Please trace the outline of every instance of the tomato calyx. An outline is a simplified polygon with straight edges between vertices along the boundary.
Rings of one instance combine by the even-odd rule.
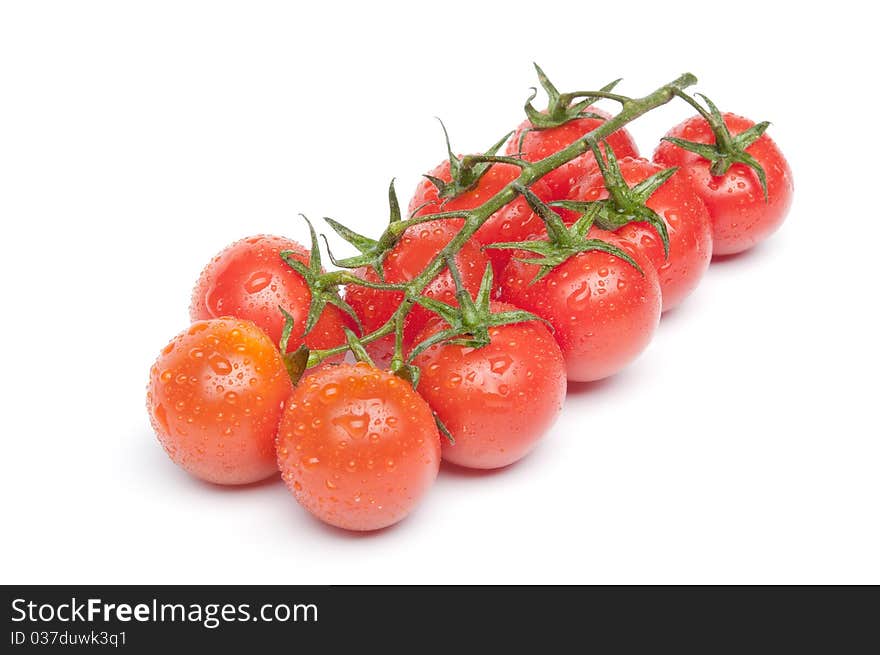
[[[310,231],[311,247],[308,265],[304,264],[296,258],[296,252],[288,250],[280,252],[280,256],[284,262],[302,276],[309,288],[311,297],[308,313],[302,336],[305,337],[314,327],[327,304],[331,304],[341,310],[353,320],[360,330],[362,330],[360,320],[353,308],[338,295],[338,282],[333,274],[325,274],[322,269],[321,255],[315,230],[308,218],[301,215],[306,222]],[[284,329],[293,328],[293,317],[287,312],[282,309],[285,319]],[[286,353],[286,339],[282,351]]]
[[[568,228],[559,215],[527,188],[517,184],[515,188],[526,200],[535,213],[539,215],[545,223],[548,239],[517,242],[502,242],[485,246],[485,248],[496,248],[527,251],[541,256],[539,257],[514,257],[515,260],[538,266],[539,270],[529,284],[534,284],[569,259],[578,254],[591,251],[602,251],[622,259],[644,275],[644,272],[637,262],[625,251],[619,247],[604,240],[586,237],[601,207],[596,203],[589,203],[584,212],[575,223]]]
[[[432,346],[441,343],[446,343],[479,349],[491,343],[489,328],[508,324],[535,321],[539,321],[549,325],[544,319],[524,310],[513,310],[492,313],[490,306],[493,282],[493,274],[491,265],[486,267],[476,298],[472,299],[462,282],[454,263],[450,258],[448,262],[449,269],[457,288],[456,298],[458,303],[457,307],[426,296],[419,297],[415,302],[435,313],[448,325],[414,346],[408,355],[407,362],[411,362],[421,353]]]
[[[428,174],[422,175],[437,188],[438,196],[443,201],[452,199],[474,188],[494,162],[503,162],[521,166],[526,165],[520,160],[512,157],[498,156],[498,152],[511,136],[512,132],[508,133],[483,153],[479,155],[467,155],[459,157],[452,151],[448,132],[442,120],[438,119],[444,134],[450,167],[450,181],[446,181],[438,177]],[[416,213],[422,208],[417,208]]]
[[[355,256],[339,259],[335,259],[327,243],[328,254],[332,263],[339,268],[353,269],[368,267],[373,269],[380,280],[384,281],[384,274],[382,265],[386,256],[396,243],[404,230],[386,229],[378,240],[361,235],[329,217],[324,217],[325,222],[342,238],[357,249],[360,254]],[[401,223],[401,211],[399,202],[394,185],[394,179],[392,179],[388,190],[389,212],[389,227],[394,226]]]
[[[715,137],[715,144],[698,143],[675,137],[663,137],[663,139],[683,149],[697,154],[710,162],[710,173],[717,177],[725,175],[731,166],[736,163],[744,164],[754,171],[760,182],[766,202],[769,199],[765,172],[761,164],[745,150],[759,139],[771,124],[767,121],[761,122],[734,136],[730,132],[719,109],[709,98],[702,94],[696,93],[706,104],[708,110],[692,97],[679,89],[674,92],[696,109],[709,125]]]
[[[596,201],[557,201],[549,204],[583,214],[591,209],[593,223],[600,228],[613,232],[632,222],[647,222],[656,230],[662,242],[665,256],[669,255],[669,238],[666,223],[655,211],[646,205],[647,200],[677,171],[677,167],[667,168],[630,187],[623,178],[614,151],[605,143],[605,159],[597,146],[592,147],[593,154],[601,172],[609,198]]]
[[[460,210],[420,216],[415,215],[425,206],[417,207],[407,219],[402,218],[399,202],[392,178],[388,191],[389,207],[389,222],[379,239],[375,240],[360,234],[331,218],[324,217],[325,222],[343,239],[359,251],[360,255],[339,259],[335,258],[324,236],[330,260],[335,266],[346,269],[371,268],[383,284],[375,286],[390,290],[399,287],[391,284],[386,284],[383,265],[386,257],[395,246],[408,228],[424,222],[454,218],[468,218],[470,210]],[[352,281],[348,277],[329,274],[324,277],[330,279],[338,278],[335,283]],[[357,279],[354,283],[364,283]]]
[[[295,322],[293,317],[283,308],[278,307],[284,317],[285,321],[282,331],[279,347],[284,364],[289,377],[293,385],[296,386],[309,366],[310,352],[309,348],[303,343],[297,350],[291,352],[287,352],[288,342]]]
[[[548,97],[548,106],[545,112],[537,111],[532,104],[537,95],[538,91],[535,87],[531,88],[531,94],[524,105],[524,109],[533,129],[546,129],[560,126],[573,120],[581,118],[590,118],[603,119],[603,116],[589,111],[590,106],[603,97],[609,97],[622,101],[629,100],[624,96],[609,93],[622,79],[615,80],[604,86],[597,92],[579,92],[560,93],[537,63],[533,63],[537,73],[539,82]]]

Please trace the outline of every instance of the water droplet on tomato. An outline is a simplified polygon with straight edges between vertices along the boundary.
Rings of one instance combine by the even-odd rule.
[[[272,280],[272,275],[266,272],[260,271],[255,271],[244,284],[244,288],[248,293],[253,294],[260,292],[270,284]]]
[[[227,375],[232,372],[232,367],[229,361],[224,357],[218,353],[214,353],[208,357],[209,364],[215,373],[219,375]]]
[[[353,438],[362,438],[368,429],[370,418],[369,414],[352,414],[339,416],[332,419],[332,423],[336,426],[342,428],[347,434]]]
[[[577,311],[582,310],[588,303],[591,296],[591,289],[589,285],[585,280],[578,287],[567,299],[567,306],[571,309]]]
[[[513,362],[513,358],[506,354],[501,355],[489,358],[490,367],[492,372],[498,375],[503,375],[509,368]]]

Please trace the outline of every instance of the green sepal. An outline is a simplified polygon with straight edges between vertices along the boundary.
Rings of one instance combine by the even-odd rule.
[[[601,98],[603,94],[610,92],[622,79],[617,79],[602,87],[599,92],[588,92],[560,93],[552,83],[538,64],[534,63],[540,85],[548,95],[548,106],[545,113],[535,109],[532,103],[538,93],[537,89],[532,88],[532,93],[524,105],[524,109],[532,129],[540,130],[556,127],[580,118],[594,118],[603,119],[600,115],[588,111],[589,107]],[[577,98],[582,98],[577,102],[573,102]]]
[[[349,328],[343,327],[348,347],[357,361],[366,363],[375,368],[375,364],[358,338]]]
[[[287,352],[289,340],[295,322],[293,317],[285,310],[281,307],[278,307],[284,318],[284,323],[281,336],[279,343],[279,348],[287,373],[295,387],[298,383],[309,365],[309,349],[304,343],[295,351],[291,353]]]
[[[769,202],[766,175],[762,165],[745,150],[761,137],[770,125],[767,121],[759,122],[736,136],[731,134],[718,107],[705,94],[696,94],[705,102],[708,109],[704,108],[692,97],[679,90],[675,93],[693,106],[708,123],[715,137],[715,144],[703,144],[675,137],[665,137],[661,138],[710,162],[710,173],[717,177],[725,175],[733,164],[740,163],[752,169],[758,178],[765,200]]]
[[[619,258],[631,265],[643,275],[644,272],[637,262],[626,251],[615,245],[599,239],[589,239],[585,238],[601,209],[599,202],[586,204],[582,216],[570,227],[566,226],[559,215],[543,202],[528,188],[515,183],[514,188],[522,195],[533,210],[544,220],[548,235],[548,240],[537,240],[517,242],[501,242],[487,245],[483,248],[492,249],[520,250],[538,255],[540,257],[514,257],[515,260],[538,266],[539,270],[529,284],[534,284],[570,258],[583,252],[602,251]]]
[[[433,411],[433,416],[438,429],[444,437],[448,440],[451,445],[455,445],[455,439],[454,437],[439,417],[437,413]]]
[[[420,374],[421,372],[419,367],[409,363],[403,362],[396,369],[392,371],[394,375],[408,382],[415,389],[417,388],[420,378]]]
[[[493,277],[492,267],[487,265],[475,299],[471,299],[470,295],[464,287],[453,262],[449,262],[450,270],[457,287],[458,308],[432,298],[420,297],[415,302],[439,315],[448,327],[438,331],[413,347],[407,358],[408,363],[433,345],[445,343],[478,349],[487,345],[491,342],[488,328],[509,324],[536,321],[547,322],[537,316],[524,310],[516,310],[492,313],[490,308]]]
[[[386,256],[396,243],[400,235],[396,231],[387,229],[380,240],[375,240],[355,232],[337,221],[328,217],[324,217],[325,222],[329,225],[334,232],[359,251],[359,255],[341,259],[336,259],[331,252],[328,244],[327,248],[329,257],[334,265],[341,268],[354,269],[365,267],[372,268],[380,280],[385,281],[382,265]],[[389,226],[394,225],[401,222],[401,214],[400,205],[394,184],[396,180],[392,179],[388,191],[389,213]]]
[[[654,210],[647,206],[648,199],[679,170],[675,166],[658,172],[631,187],[627,184],[622,175],[615,155],[612,149],[606,144],[604,157],[597,146],[592,149],[609,195],[607,199],[595,201],[555,201],[551,205],[579,212],[593,211],[592,220],[595,225],[608,231],[616,231],[625,225],[635,222],[647,222],[656,231],[662,242],[665,256],[669,255],[669,237],[666,223]]]
[[[450,181],[445,181],[435,176],[427,174],[423,176],[436,187],[439,198],[445,200],[454,198],[475,187],[484,174],[488,171],[492,164],[490,161],[483,161],[478,158],[470,156],[459,157],[453,152],[447,130],[442,120],[438,119],[444,134],[450,168]],[[490,157],[495,156],[510,137],[512,133],[508,133],[482,154]]]
[[[327,304],[333,305],[349,316],[362,331],[362,326],[359,318],[353,308],[339,296],[337,286],[322,271],[322,264],[320,250],[316,233],[310,221],[303,215],[310,232],[311,247],[308,266],[304,264],[295,257],[296,251],[282,251],[280,255],[283,261],[301,275],[308,286],[311,294],[311,300],[302,336],[305,337],[314,327]]]

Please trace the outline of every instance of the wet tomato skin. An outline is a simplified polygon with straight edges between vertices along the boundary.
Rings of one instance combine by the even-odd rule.
[[[391,283],[407,282],[418,276],[441,249],[449,243],[462,226],[462,221],[455,219],[438,219],[409,227],[386,257],[383,264],[385,281]],[[374,289],[354,284],[346,286],[346,298],[359,317],[366,333],[372,331],[383,325],[393,314],[403,299],[403,292]],[[456,255],[455,260],[465,288],[475,297],[489,261],[476,242],[467,241]],[[422,294],[452,305],[457,305],[454,282],[448,270],[444,270],[429,283]],[[414,337],[434,314],[419,305],[414,305],[407,316],[404,325],[404,340],[406,347],[411,344]],[[368,350],[377,362],[388,362],[394,338],[390,336],[368,345]],[[372,268],[361,268],[356,272],[362,278],[373,282],[380,281],[376,273]]]
[[[455,444],[441,439],[443,459],[460,466],[483,469],[499,468],[513,463],[528,454],[554,423],[561,410],[566,391],[565,365],[560,349],[546,326],[538,320],[489,328],[491,343],[478,349],[452,344],[435,345],[418,355],[413,362],[422,370],[418,390],[455,438]],[[436,319],[426,326],[415,341],[420,342],[446,326],[442,320]],[[503,303],[492,303],[492,312],[509,311],[517,308]]]
[[[525,160],[534,162],[552,155],[598,127],[611,117],[609,113],[595,107],[591,107],[587,110],[603,118],[582,118],[573,120],[556,127],[537,130],[532,128],[532,124],[528,119],[519,125],[506,146],[507,154],[515,154],[520,152],[520,139],[522,138],[522,155]],[[546,197],[536,191],[536,195],[546,202],[557,200],[569,199],[572,187],[584,178],[598,170],[594,155],[589,151],[550,172],[540,180],[547,184],[549,193]],[[630,156],[637,157],[639,153],[634,140],[625,128],[621,128],[610,135],[606,141],[618,158]]]
[[[160,442],[173,461],[194,476],[212,483],[234,485],[252,483],[276,474],[274,439],[284,403],[292,391],[292,385],[279,352],[264,332],[251,322],[233,318],[197,321],[164,348],[151,369],[147,397],[147,405],[152,425]]]
[[[418,185],[409,205],[409,212],[421,217],[440,212],[477,208],[510,183],[518,178],[521,172],[517,166],[505,163],[497,163],[490,166],[474,187],[453,198],[440,200],[436,186],[427,179],[423,179]],[[542,222],[521,195],[491,215],[475,233],[473,239],[481,246],[501,242],[523,241],[542,228]],[[486,253],[493,265],[496,279],[510,258],[510,250],[486,249]],[[450,165],[447,159],[429,174],[447,182],[451,180]],[[539,198],[550,198],[550,193],[546,183],[540,180],[529,187]]]
[[[303,335],[311,299],[311,293],[303,277],[282,260],[280,252],[293,251],[295,258],[307,265],[310,254],[299,243],[283,237],[268,235],[258,235],[239,240],[223,250],[205,267],[193,291],[190,313],[192,321],[229,316],[233,316],[252,321],[267,333],[275,344],[279,343],[284,322],[279,306],[288,311],[294,318],[294,329],[288,344],[288,351],[295,351],[303,342]],[[310,349],[326,349],[345,343],[344,327],[355,330],[354,322],[342,310],[327,304],[316,324],[304,340]]]
[[[745,251],[767,238],[779,228],[788,213],[793,198],[793,178],[788,162],[773,140],[766,133],[745,150],[763,166],[767,181],[768,201],[765,202],[762,188],[755,172],[744,164],[733,164],[724,176],[715,177],[710,172],[711,163],[697,154],[685,150],[667,141],[662,141],[654,152],[653,160],[664,166],[680,166],[691,180],[692,186],[705,203],[712,221],[714,255],[729,255]],[[666,135],[696,142],[714,144],[716,139],[707,122],[701,116],[695,116],[672,128]],[[754,121],[726,112],[723,120],[733,136],[753,126]]]
[[[296,388],[286,408],[278,430],[277,445],[278,466],[287,485],[299,503],[320,520],[341,528],[358,531],[376,530],[397,523],[412,511],[432,485],[437,475],[440,461],[440,438],[430,408],[406,381],[363,363],[345,364],[320,368],[302,380]]]
[[[646,204],[666,222],[669,239],[669,256],[665,255],[662,242],[656,230],[648,222],[630,223],[615,231],[616,235],[644,253],[657,271],[663,299],[663,312],[679,305],[698,285],[710,263],[713,251],[711,219],[703,202],[694,190],[685,172],[679,170],[651,195]],[[630,187],[663,170],[661,166],[642,159],[626,158],[618,162],[622,176]],[[572,190],[572,199],[590,201],[608,198],[602,175],[597,173],[585,179]]]
[[[501,286],[501,300],[531,312],[547,320],[554,328],[554,334],[565,360],[568,379],[572,381],[594,381],[614,374],[633,361],[649,343],[659,322],[662,301],[657,273],[646,257],[610,232],[595,229],[589,236],[607,241],[625,249],[642,268],[642,273],[621,258],[602,252],[592,251],[575,255],[564,262],[539,281],[529,284],[539,270],[536,265],[517,261],[516,257],[529,254],[515,255],[506,268]]]

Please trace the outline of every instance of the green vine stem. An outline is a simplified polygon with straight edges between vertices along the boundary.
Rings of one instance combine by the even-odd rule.
[[[517,162],[522,171],[518,177],[481,205],[466,212],[432,216],[431,219],[456,217],[465,219],[462,228],[434,257],[420,274],[404,284],[395,286],[397,290],[404,292],[404,298],[393,314],[382,326],[360,337],[359,341],[363,344],[374,342],[397,332],[393,361],[399,367],[406,360],[402,352],[402,340],[399,336],[402,330],[403,321],[423,291],[434,278],[443,271],[447,264],[491,215],[513,200],[522,192],[518,189],[526,188],[551,171],[594,148],[611,134],[646,113],[669,102],[685,88],[696,84],[697,78],[690,73],[686,73],[642,98],[629,98],[606,92],[585,92],[578,95],[590,95],[596,97],[612,97],[621,103],[620,111],[595,129],[556,153],[536,162]],[[349,344],[344,344],[330,349],[314,350],[309,353],[308,366],[315,366],[329,357],[349,351]],[[409,221],[397,221],[389,224],[379,241],[381,243],[394,243]],[[338,275],[339,282],[363,284],[357,276]]]

